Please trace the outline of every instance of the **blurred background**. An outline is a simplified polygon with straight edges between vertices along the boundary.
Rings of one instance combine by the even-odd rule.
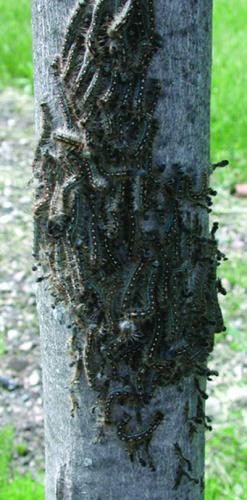
[[[31,264],[32,225],[31,218],[31,166],[34,144],[33,121],[31,28],[29,0],[0,0],[0,209],[0,221],[2,229],[0,239],[0,423],[0,498],[4,500],[44,499],[43,483],[44,465],[43,436],[43,424],[38,329]],[[207,414],[213,418],[213,431],[207,434],[206,463],[206,500],[232,499],[247,499],[247,440],[246,435],[247,413],[247,342],[245,318],[247,311],[247,283],[246,260],[247,226],[247,74],[246,70],[247,52],[247,0],[214,0],[211,154],[212,162],[226,159],[230,160],[230,166],[217,171],[211,184],[219,191],[211,219],[221,221],[218,235],[221,250],[230,258],[220,268],[219,273],[229,294],[221,300],[227,328],[226,334],[217,335],[215,350],[209,362],[210,368],[219,370],[220,375],[209,384],[208,391]]]

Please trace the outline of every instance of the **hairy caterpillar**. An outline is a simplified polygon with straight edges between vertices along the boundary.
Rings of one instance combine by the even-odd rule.
[[[181,464],[180,463],[177,469],[175,483],[173,488],[174,490],[178,489],[179,486],[183,477],[185,477],[190,481],[196,484],[199,484],[199,480],[196,478],[192,477],[190,473],[183,468]]]
[[[81,137],[74,131],[70,131],[65,128],[63,129],[57,129],[57,130],[53,132],[53,139],[56,141],[63,143],[67,148],[67,146],[71,146],[72,152],[75,148],[75,150],[83,150],[84,146],[84,141],[83,137]]]
[[[77,2],[65,33],[61,51],[52,65],[54,92],[58,109],[56,115],[47,102],[42,102],[43,128],[36,150],[33,168],[37,186],[34,201],[34,255],[42,264],[56,303],[60,300],[66,305],[79,332],[70,346],[74,371],[71,383],[72,415],[77,411],[83,368],[87,382],[97,393],[103,434],[105,424],[114,427],[120,440],[127,445],[131,461],[137,455],[143,466],[147,463],[154,470],[148,447],[153,435],[163,419],[163,409],[153,414],[147,426],[141,424],[152,414],[151,408],[158,388],[179,383],[187,376],[210,377],[210,373],[201,368],[213,346],[214,334],[224,328],[217,294],[226,292],[216,273],[217,266],[225,256],[218,250],[215,235],[218,225],[214,224],[209,235],[206,230],[206,219],[214,192],[209,186],[209,176],[216,167],[199,168],[195,176],[187,165],[169,159],[159,161],[154,158],[153,145],[158,126],[155,113],[161,90],[161,82],[148,76],[152,56],[161,45],[161,40],[155,29],[153,0],[122,0],[118,4],[104,0]],[[176,445],[180,478],[184,475],[194,481],[180,447]],[[196,430],[196,424],[210,427],[199,405],[197,414],[189,420],[191,436]],[[206,397],[198,382],[194,383],[200,398]],[[199,216],[204,210],[205,228]]]
[[[50,108],[50,107],[46,101],[44,101],[40,103],[42,118],[42,131],[41,136],[36,147],[36,151],[35,152],[33,161],[32,168],[34,174],[39,174],[39,162],[42,161],[42,148],[47,144],[49,144],[50,137],[53,129],[53,125],[52,114]]]
[[[97,94],[102,83],[101,84],[101,79],[102,77],[100,69],[97,69],[93,76],[91,81],[87,88],[82,97],[81,102],[84,108],[87,104],[87,102],[93,98],[94,98],[95,94]]]
[[[75,82],[72,95],[73,100],[79,92],[83,90],[83,85],[86,85],[91,73],[91,67],[92,55],[89,54],[83,63],[77,76]]]
[[[91,216],[89,226],[89,257],[90,265],[94,267],[97,263],[99,256],[99,247],[97,230],[96,225],[96,217],[95,212],[93,206],[93,204],[91,204],[91,211],[92,209]]]
[[[51,66],[53,73],[55,84],[56,89],[58,94],[58,98],[61,106],[65,121],[66,125],[67,125],[68,129],[73,128],[73,122],[77,117],[77,111],[73,102],[68,96],[66,92],[62,78],[61,61],[60,57],[56,56]]]
[[[132,433],[127,433],[126,430],[127,425],[130,421],[130,417],[125,417],[125,418],[118,426],[118,435],[119,439],[128,443],[139,442],[139,443],[144,441],[150,437],[154,431],[162,421],[164,417],[164,416],[161,411],[157,411],[153,417],[149,427],[146,429],[140,432]]]
[[[159,262],[155,261],[152,265],[147,285],[146,292],[146,304],[144,308],[141,308],[137,310],[132,310],[128,312],[128,316],[132,319],[135,319],[141,321],[152,318],[151,317],[155,311],[155,305],[154,294],[156,283],[157,274],[159,266]]]
[[[85,375],[87,379],[87,381],[90,387],[95,387],[97,390],[96,376],[97,378],[97,365],[95,362],[95,355],[96,349],[94,339],[94,335],[95,327],[93,324],[87,333],[83,351],[83,362]]]
[[[160,318],[157,318],[157,322],[155,326],[154,335],[152,341],[151,346],[148,353],[148,361],[150,362],[155,354],[155,351],[157,347],[158,343],[160,339],[161,329],[161,325]]]
[[[84,16],[84,14],[88,7],[88,3],[87,0],[79,0],[78,4],[75,8],[70,18],[70,20],[65,32],[63,45],[62,48],[62,59],[64,60],[67,58],[72,45],[73,45],[75,37],[81,32],[81,21]]]
[[[186,458],[182,452],[181,448],[178,443],[174,443],[174,449],[179,462],[178,468],[177,469],[175,481],[173,489],[176,490],[179,486],[184,475],[189,481],[190,481],[196,484],[199,484],[199,480],[195,478],[191,475],[192,470],[192,466],[190,460]]]
[[[128,21],[130,16],[132,13],[134,6],[134,0],[127,0],[124,5],[121,11],[115,16],[113,20],[110,24],[107,30],[107,32],[108,36],[112,38],[118,36],[120,31],[121,33],[121,29],[125,26]]]
[[[130,416],[126,416],[118,426],[117,434],[120,440],[127,444],[128,453],[131,461],[134,461],[135,456],[139,449],[142,444],[146,452],[151,470],[155,470],[154,465],[148,450],[150,441],[154,432],[164,419],[164,414],[158,410],[154,415],[148,428],[144,430],[139,432],[131,433],[126,432],[126,429],[130,420]],[[140,464],[144,465],[145,463],[139,455]]]
[[[120,389],[116,389],[110,393],[106,400],[105,405],[104,411],[105,421],[106,423],[110,423],[111,421],[112,406],[113,406],[115,401],[122,400],[120,401],[130,398],[131,394],[129,390],[121,387]]]
[[[131,268],[128,279],[122,293],[121,305],[121,309],[125,310],[132,293],[133,293],[134,287],[142,271],[145,264],[143,261],[142,261],[137,264],[138,265],[131,266]]]
[[[109,104],[111,100],[114,95],[115,91],[117,87],[118,79],[118,74],[117,70],[114,70],[111,76],[111,80],[109,85],[104,93],[98,97],[97,102],[98,106],[101,107]]]
[[[105,8],[107,3],[106,0],[95,0],[95,2],[93,8],[91,22],[85,38],[85,45],[93,52],[94,43],[95,43],[97,36],[97,28],[105,13]]]
[[[108,182],[106,178],[100,174],[99,173],[96,165],[94,161],[93,160],[89,160],[84,163],[86,167],[88,173],[88,177],[91,185],[94,190],[99,191],[103,191],[108,189]]]

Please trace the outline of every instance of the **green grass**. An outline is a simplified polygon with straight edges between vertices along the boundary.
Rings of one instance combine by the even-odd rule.
[[[246,91],[247,83],[246,61],[247,57],[247,36],[246,32],[247,4],[246,0],[214,0],[213,60],[212,91],[212,100],[211,104],[212,114],[211,143],[211,156],[213,161],[227,158],[231,164],[231,168],[216,174],[218,182],[230,188],[234,186],[236,182],[247,182],[247,143],[246,139],[247,123],[247,95]]]
[[[244,429],[239,429],[239,416],[237,414],[236,425],[231,425],[214,433],[213,437],[209,439],[207,445],[210,451],[211,462],[208,466],[208,470],[206,482],[206,491],[205,500],[247,500],[246,478],[247,464],[247,440],[241,439],[241,435],[245,436]],[[243,413],[240,417],[244,418]]]
[[[4,353],[6,349],[5,340],[3,334],[0,333],[0,357],[3,353],[4,355]]]
[[[30,10],[31,0],[0,0],[0,84],[0,88],[5,87],[9,85],[16,86],[30,90],[32,89],[32,74],[33,76],[32,63],[31,32],[31,12]]]
[[[228,281],[231,287],[233,287],[237,285],[243,288],[247,293],[247,281],[246,264],[246,260],[244,257],[240,258],[236,255],[229,260],[223,263],[221,267],[220,272]]]
[[[22,475],[16,473],[12,474],[11,465],[12,456],[15,448],[14,441],[15,433],[13,428],[9,426],[1,429],[0,432],[0,498],[4,500],[34,500],[44,500],[44,490],[43,486],[32,479],[30,474]],[[25,444],[20,447],[18,452],[18,444],[16,448],[18,454],[21,448],[22,455],[25,447]]]
[[[226,325],[227,327],[227,332],[226,337],[224,334],[216,336],[216,342],[222,342],[225,336],[225,341],[233,351],[247,351],[246,313],[247,307],[247,285],[246,262],[238,255],[236,255],[229,260],[223,263],[220,270],[220,275],[227,279],[229,292],[226,296],[220,298]]]

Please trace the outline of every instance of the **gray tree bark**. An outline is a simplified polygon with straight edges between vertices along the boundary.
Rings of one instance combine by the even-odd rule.
[[[142,467],[137,462],[131,463],[116,439],[115,433],[110,431],[105,444],[94,444],[95,430],[91,412],[95,399],[94,392],[83,379],[80,385],[81,396],[79,414],[73,418],[70,412],[69,389],[71,374],[68,346],[70,317],[62,305],[52,309],[53,302],[45,281],[37,284],[37,298],[40,327],[42,354],[46,457],[46,499],[101,500],[112,499],[141,500],[202,499],[204,479],[204,427],[200,426],[193,439],[189,439],[186,410],[192,417],[196,412],[197,397],[193,377],[187,377],[178,385],[159,388],[154,405],[158,403],[164,410],[164,420],[155,434],[151,445],[157,471]],[[157,29],[164,39],[164,46],[155,56],[151,69],[151,74],[163,81],[164,93],[160,99],[156,113],[160,123],[155,145],[155,157],[159,163],[172,164],[183,164],[188,170],[195,169],[199,172],[209,161],[210,78],[211,70],[211,26],[212,0],[155,0]],[[59,52],[64,34],[64,29],[75,0],[33,0],[33,45],[35,77],[36,127],[38,137],[41,125],[39,103],[48,95],[51,103],[54,90],[50,69],[54,56]],[[183,477],[177,489],[173,489],[181,460],[173,447],[178,442],[184,456],[191,462],[190,476],[197,482]],[[208,230],[207,214],[202,210],[200,217],[206,234]]]

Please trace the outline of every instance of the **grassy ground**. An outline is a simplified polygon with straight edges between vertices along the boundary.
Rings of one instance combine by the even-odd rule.
[[[247,300],[247,282],[245,250],[247,245],[246,231],[247,221],[243,214],[247,214],[247,200],[239,200],[230,196],[228,192],[221,189],[213,212],[221,224],[219,237],[221,250],[227,254],[229,260],[223,263],[219,270],[219,276],[223,278],[223,283],[228,292],[226,296],[222,298],[221,303],[228,333],[216,336],[216,344],[211,363],[220,373],[220,377],[209,385],[208,415],[214,415],[214,431],[207,436],[206,459],[206,500],[247,500],[247,444],[246,433],[247,415],[246,411],[247,395],[246,378],[247,372],[246,356],[247,348],[246,322]]]
[[[24,88],[30,91],[32,88],[32,59],[31,36],[31,21],[30,0],[4,0],[0,0],[0,87],[4,87],[8,85],[15,85],[19,87]]]
[[[43,500],[44,496],[43,491],[43,486],[36,482],[34,482],[29,474],[23,476],[14,473],[11,469],[11,463],[12,455],[15,449],[20,454],[26,453],[25,446],[16,447],[14,442],[15,436],[15,430],[9,426],[0,430],[0,494],[2,499],[15,500],[33,500],[34,498],[37,500]]]
[[[242,256],[244,247],[241,242],[246,243],[246,231],[244,226],[240,229],[241,211],[243,206],[240,200],[235,207],[229,207],[229,192],[237,182],[247,182],[247,142],[245,137],[247,129],[247,115],[244,111],[247,107],[247,74],[244,66],[247,56],[246,30],[247,6],[246,0],[214,0],[214,48],[212,88],[212,161],[228,158],[232,167],[216,172],[215,177],[216,184],[223,185],[226,190],[219,207],[217,216],[231,235],[226,244],[228,255],[233,258],[224,264],[221,270],[230,292],[224,299],[223,306],[228,332],[227,338],[220,337],[216,347],[215,361],[219,357],[218,368],[223,374],[219,383],[214,386],[212,398],[220,402],[219,416],[216,420],[215,430],[207,439],[207,467],[206,500],[247,500],[246,480],[247,460],[247,444],[243,427],[246,423],[246,415],[241,398],[241,390],[247,390],[239,373],[236,361],[232,367],[231,360],[240,360],[238,365],[244,365],[241,355],[247,348],[245,319],[247,308],[247,287],[246,266]],[[31,32],[30,21],[30,0],[0,0],[0,87],[17,86],[30,92],[32,88]],[[0,431],[0,497],[12,500],[28,500],[32,498],[43,499],[42,487],[34,483],[29,476],[19,477],[11,471],[11,457],[16,449],[14,432],[12,428],[5,428]],[[227,404],[232,383],[235,391],[239,390],[239,399]],[[0,340],[0,354],[4,349],[4,343]],[[233,371],[232,378],[228,378],[229,371]],[[236,206],[240,216],[235,217]],[[247,364],[241,373],[246,374]],[[227,236],[223,234],[222,241],[226,240]],[[1,188],[4,179],[0,179]],[[237,240],[238,247],[233,246]]]
[[[229,159],[231,163],[231,172],[217,173],[219,182],[231,187],[237,182],[247,182],[247,143],[246,139],[247,121],[247,95],[246,91],[247,83],[246,61],[247,57],[247,37],[246,32],[247,4],[246,0],[236,0],[232,2],[228,0],[214,0],[213,68],[212,89],[212,130],[211,153],[214,160],[225,158]]]

